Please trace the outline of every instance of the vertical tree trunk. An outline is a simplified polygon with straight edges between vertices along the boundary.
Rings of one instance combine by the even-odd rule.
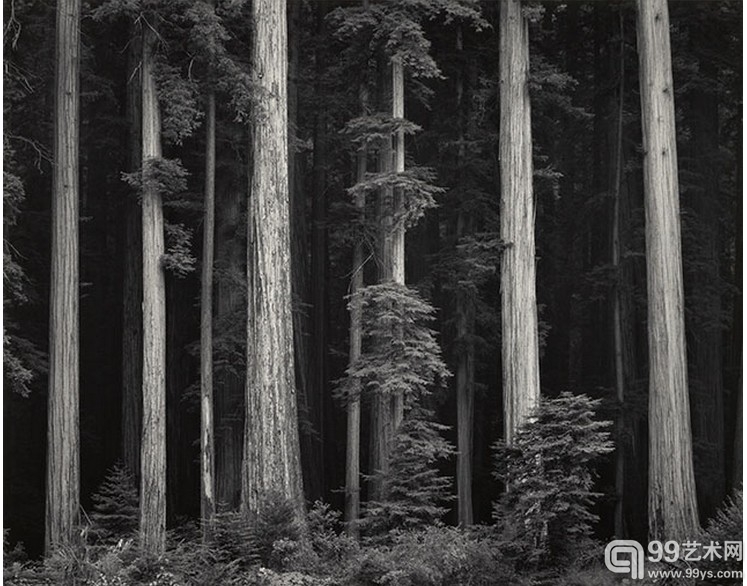
[[[501,268],[502,354],[505,431],[507,443],[511,444],[517,429],[525,422],[537,404],[540,396],[537,316],[535,281],[535,254],[534,231],[535,206],[532,183],[533,170],[532,159],[531,115],[528,87],[529,50],[528,43],[528,23],[522,15],[520,0],[503,0],[500,24],[500,126],[501,199],[500,203],[501,237],[507,248],[503,252]]]
[[[139,194],[132,193],[125,203],[125,225],[123,251],[124,259],[123,288],[122,390],[122,461],[135,478],[139,478],[142,413],[142,255],[142,213],[138,202]],[[131,26],[131,40],[128,48],[127,95],[127,121],[129,129],[128,148],[128,167],[130,172],[134,172],[141,167],[141,95],[140,79],[137,74],[141,57],[141,40],[135,26]]]
[[[346,533],[355,539],[359,538],[358,521],[360,517],[360,422],[361,406],[359,381],[346,404],[347,422],[345,501],[345,523]],[[361,240],[356,240],[353,252],[353,262],[350,289],[351,300],[350,311],[350,336],[349,363],[351,367],[360,359],[362,350],[362,309],[355,294],[364,287],[364,249]],[[356,182],[363,182],[367,171],[367,150],[364,143],[357,156]],[[367,81],[364,77],[358,90],[362,116],[368,115],[368,94]],[[354,203],[360,219],[364,221],[365,211],[365,194],[357,194]],[[363,0],[363,9],[368,9],[368,0]]]
[[[164,251],[164,228],[161,195],[156,187],[144,181],[142,197],[143,289],[143,387],[143,421],[142,426],[140,535],[142,548],[148,553],[160,554],[165,548],[166,492],[166,382],[165,378],[166,358],[166,331],[165,278],[162,262]],[[153,52],[155,48],[155,34],[147,23],[143,27],[143,42],[141,67],[142,87],[142,163],[144,172],[153,161],[161,157],[159,105],[153,70]]]
[[[456,297],[456,322],[457,360],[456,377],[457,423],[457,477],[458,521],[461,526],[470,526],[473,522],[472,482],[472,454],[474,399],[474,346],[471,339],[474,327],[474,311],[473,302],[468,292],[458,286]],[[463,181],[462,174],[465,153],[464,144],[465,107],[463,74],[460,69],[455,75],[458,115],[458,140],[457,165],[458,185]],[[460,205],[457,219],[456,244],[467,234],[467,219],[464,211]],[[463,35],[461,25],[457,29],[456,50],[463,54]]]
[[[286,4],[284,0],[257,0],[252,6],[255,31],[253,46],[253,76],[261,97],[253,131],[253,161],[249,218],[248,279],[247,394],[242,492],[242,509],[252,512],[258,511],[267,496],[276,493],[292,501],[300,519],[303,509],[303,495],[300,463],[294,367],[290,256],[287,123],[287,43]]]
[[[623,133],[624,111],[624,34],[622,12],[619,16],[620,27],[619,84],[617,102],[617,115],[614,134],[614,149],[611,155],[612,162],[611,185],[613,197],[612,236],[612,265],[618,278],[613,291],[613,333],[615,376],[615,392],[620,411],[616,423],[620,440],[617,442],[615,456],[615,535],[620,539],[625,537],[624,505],[625,452],[624,447],[624,409],[626,372],[625,363],[626,349],[624,345],[626,339],[623,332],[622,307],[621,295],[624,282],[620,268],[621,260],[621,203],[623,172]]]
[[[404,200],[401,190],[395,189],[393,195],[393,208],[394,222],[392,238],[392,251],[393,279],[395,283],[405,285],[405,227],[402,217],[404,209]],[[404,119],[404,66],[402,60],[396,56],[392,61],[392,118],[397,119]],[[393,138],[393,170],[397,173],[403,173],[405,169],[405,144],[404,131],[400,129],[395,134]],[[404,413],[404,398],[401,392],[392,397],[392,434],[396,433],[403,419]]]
[[[79,72],[80,0],[58,0],[56,19],[54,154],[50,293],[48,430],[46,478],[46,553],[51,554],[56,548],[70,545],[75,535],[78,518],[80,482],[79,449],[79,256],[78,243],[79,176],[78,165],[79,139]]]
[[[212,324],[214,241],[215,166],[216,162],[215,135],[216,112],[214,91],[209,90],[207,95],[206,114],[206,142],[205,187],[201,294],[201,475],[201,515],[203,530],[203,540],[208,540],[215,511],[215,500],[214,481],[215,473],[214,450],[213,393],[213,355]]]
[[[223,337],[223,347],[233,347],[231,337],[238,336],[245,340],[245,329],[235,332],[230,326],[240,320],[245,323],[246,301],[242,290],[246,281],[245,262],[245,247],[242,237],[242,201],[246,189],[243,174],[237,173],[233,164],[218,174],[215,243],[216,267],[215,297],[217,334]],[[240,504],[243,439],[245,367],[228,355],[220,354],[215,366],[216,478],[217,506],[236,511]],[[244,342],[240,342],[241,352],[245,358]]]
[[[683,540],[695,534],[698,524],[693,467],[685,344],[681,246],[674,106],[674,90],[672,77],[667,0],[638,0],[638,44],[643,135],[648,307],[649,363],[649,534],[651,539]]]

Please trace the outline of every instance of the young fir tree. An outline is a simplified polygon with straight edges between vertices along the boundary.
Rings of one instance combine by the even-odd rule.
[[[516,431],[511,443],[500,441],[495,445],[496,477],[510,487],[495,504],[494,515],[499,524],[498,529],[514,542],[522,555],[527,554],[531,563],[545,565],[572,559],[576,547],[585,545],[583,541],[591,536],[592,525],[598,518],[592,511],[593,504],[600,494],[593,491],[595,475],[592,466],[601,456],[614,450],[607,430],[612,422],[595,420],[595,413],[602,401],[564,391],[558,398],[542,400],[537,409],[530,413],[531,419]]]
[[[133,475],[123,464],[117,463],[110,469],[98,490],[92,497],[93,509],[90,517],[92,522],[91,535],[103,543],[113,543],[123,538],[135,537],[138,528],[139,518],[139,501],[137,487]]]

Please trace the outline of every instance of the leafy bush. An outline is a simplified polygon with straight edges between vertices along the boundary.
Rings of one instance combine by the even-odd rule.
[[[291,501],[278,493],[267,495],[254,519],[250,520],[258,555],[262,562],[274,568],[282,568],[287,557],[292,554],[297,544],[301,541],[302,529],[298,522],[294,505]]]
[[[543,399],[530,421],[518,431],[511,447],[500,441],[496,446],[496,477],[505,483],[508,488],[495,505],[495,517],[504,540],[514,543],[513,554],[525,564],[528,562],[537,566],[556,565],[560,567],[569,564],[588,543],[591,533],[591,525],[598,519],[591,511],[594,501],[600,495],[592,491],[594,478],[592,463],[601,456],[614,450],[607,430],[611,422],[594,420],[594,414],[601,400],[593,400],[586,396],[566,392],[554,399]]]
[[[700,539],[702,544],[718,543],[723,547],[726,541],[737,542],[743,542],[743,492],[741,488],[735,491],[732,497],[728,499],[723,506],[709,522],[704,533]],[[742,562],[732,557],[728,560],[719,559],[699,562],[698,569],[705,571],[711,570],[715,576],[718,571],[733,571],[742,570]],[[719,578],[718,585],[723,586],[743,583],[742,578]],[[709,584],[708,580],[703,583]]]

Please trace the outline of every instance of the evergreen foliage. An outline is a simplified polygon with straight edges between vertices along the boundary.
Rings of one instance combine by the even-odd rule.
[[[439,526],[447,509],[444,505],[454,498],[451,494],[451,479],[441,473],[437,466],[439,462],[454,454],[454,449],[441,435],[448,427],[434,422],[434,413],[416,405],[409,411],[395,437],[389,459],[389,470],[387,474],[381,473],[384,498],[380,501],[368,501],[364,507],[364,517],[361,523],[363,533],[375,541],[391,538],[391,533],[423,529],[428,526]]]
[[[702,536],[699,540],[703,545],[717,544],[724,548],[726,542],[743,542],[744,532],[743,509],[744,511],[743,492],[741,486],[726,500],[722,507],[708,523]],[[719,571],[728,571],[735,572],[743,569],[743,561],[731,556],[729,560],[717,559],[704,560],[697,567],[703,571],[710,571],[715,577]],[[710,582],[706,580],[705,583],[722,586],[742,584],[743,578],[723,578]]]
[[[363,314],[363,335],[364,345],[360,360],[349,367],[344,378],[339,383],[338,392],[344,399],[356,388],[360,388],[364,394],[371,396],[376,392],[388,397],[402,392],[406,405],[412,405],[420,398],[428,394],[433,386],[442,382],[451,375],[440,357],[440,349],[435,337],[435,332],[427,326],[433,319],[434,309],[413,290],[404,285],[390,282],[366,287],[357,293]],[[356,378],[360,383],[360,387],[354,383]]]
[[[595,474],[592,465],[603,455],[614,450],[608,429],[612,422],[595,420],[595,413],[601,401],[591,399],[587,396],[564,392],[555,399],[543,398],[532,419],[517,432],[513,446],[509,446],[501,441],[495,445],[496,477],[504,483],[506,490],[497,502],[494,511],[499,530],[515,542],[520,558],[537,565],[559,563],[572,560],[577,552],[575,548],[591,537],[592,525],[598,519],[591,509],[599,493],[593,491]]]
[[[92,523],[89,533],[98,543],[115,543],[121,539],[133,538],[137,532],[139,521],[139,499],[134,477],[121,463],[116,463],[109,471],[96,493],[92,497],[94,505],[90,516]]]

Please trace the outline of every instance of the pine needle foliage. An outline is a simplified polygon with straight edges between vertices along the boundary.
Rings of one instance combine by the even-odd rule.
[[[591,536],[592,524],[599,519],[591,510],[595,500],[600,494],[592,491],[595,477],[593,463],[603,455],[613,451],[609,428],[613,422],[595,420],[595,413],[601,401],[592,399],[587,396],[565,392],[555,399],[542,399],[533,417],[517,434],[513,445],[509,446],[502,441],[495,444],[496,460],[496,477],[508,487],[495,506],[494,514],[501,531],[510,537],[521,550],[521,556],[537,564],[573,560],[574,545],[580,545]]]
[[[338,395],[346,399],[357,389],[370,396],[377,394],[388,396],[403,395],[406,406],[414,404],[417,399],[429,393],[431,388],[451,376],[441,357],[440,349],[433,330],[427,326],[433,320],[434,308],[406,285],[389,282],[363,288],[356,295],[362,307],[364,346],[359,360],[348,368],[345,377],[339,381]]]
[[[740,546],[743,539],[743,491],[741,488],[736,490],[732,496],[726,500],[723,506],[709,521],[703,535],[699,540],[703,545],[718,544],[724,548],[726,547],[726,542],[740,542]],[[742,578],[736,578],[737,571],[742,569],[742,560],[731,556],[728,560],[720,559],[702,560],[698,566],[702,571],[711,571],[714,577],[719,571],[723,572],[731,570],[734,578],[719,577],[718,582],[705,581],[706,584],[717,584],[721,586],[742,584]]]
[[[442,517],[448,509],[443,505],[453,498],[451,494],[451,479],[441,474],[437,466],[438,462],[454,454],[454,448],[441,434],[449,428],[435,422],[433,412],[417,406],[408,412],[394,440],[387,474],[379,473],[382,478],[384,499],[368,502],[364,508],[364,517],[360,525],[364,534],[374,541],[385,539],[394,531],[418,530],[430,526],[440,526]]]
[[[92,497],[94,505],[91,515],[92,526],[89,534],[102,543],[115,543],[119,540],[134,536],[137,532],[139,520],[139,499],[134,477],[124,464],[117,462],[108,472],[98,490]]]

